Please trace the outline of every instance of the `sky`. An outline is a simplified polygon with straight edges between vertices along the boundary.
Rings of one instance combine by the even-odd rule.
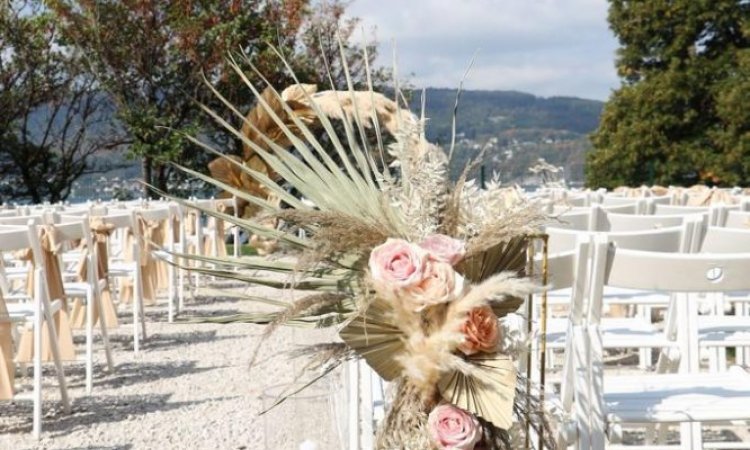
[[[618,42],[608,27],[607,16],[608,0],[353,0],[348,9],[349,15],[361,18],[367,36],[375,35],[379,43],[378,64],[392,67],[394,42],[396,50],[399,78],[406,78],[416,87],[457,87],[476,51],[476,60],[463,86],[467,89],[513,90],[531,93],[540,96],[574,96],[604,101],[619,84],[614,67],[615,52]]]

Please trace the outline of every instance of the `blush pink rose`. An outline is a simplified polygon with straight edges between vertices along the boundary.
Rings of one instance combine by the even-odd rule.
[[[419,246],[428,251],[433,258],[453,265],[457,264],[465,255],[465,247],[464,242],[442,234],[433,234],[424,239]]]
[[[500,334],[497,317],[490,306],[487,305],[475,308],[470,311],[460,331],[464,334],[464,340],[459,346],[459,350],[463,353],[468,356],[481,352],[492,352],[496,350],[500,339]]]
[[[384,287],[396,291],[400,289],[407,288],[417,285],[422,281],[429,254],[419,247],[401,239],[388,239],[385,243],[372,250],[369,260],[369,268],[371,276],[377,287]]]
[[[403,289],[402,294],[402,300],[407,303],[414,311],[418,312],[428,306],[449,302],[462,295],[464,288],[464,280],[462,276],[456,272],[450,264],[435,260],[429,260],[426,264],[423,278],[419,283]]]
[[[431,411],[428,418],[428,426],[431,437],[434,442],[440,449],[449,450],[473,450],[482,437],[482,430],[479,421],[470,413],[450,404],[444,404],[438,406]]]

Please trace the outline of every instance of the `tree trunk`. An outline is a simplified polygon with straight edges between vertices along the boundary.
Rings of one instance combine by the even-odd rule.
[[[153,168],[153,160],[149,157],[144,156],[142,159],[142,174],[144,183],[143,190],[143,196],[146,198],[152,196],[150,187],[149,187],[152,183],[153,178],[152,174]]]
[[[164,164],[158,164],[157,166],[156,187],[162,192],[168,193],[168,167]],[[153,197],[156,198],[156,196]]]

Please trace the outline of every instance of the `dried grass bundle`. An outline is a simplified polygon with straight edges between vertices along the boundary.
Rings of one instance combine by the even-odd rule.
[[[420,390],[402,378],[393,382],[391,400],[382,424],[377,431],[375,448],[379,450],[399,450],[430,449],[432,446],[426,429],[429,410],[437,403],[437,398],[425,403]]]
[[[385,241],[389,236],[389,226],[385,224],[373,224],[354,216],[335,211],[328,211],[287,209],[279,211],[273,216],[280,219],[303,228],[310,232],[310,239],[313,245],[299,263],[303,267],[321,261],[335,261],[344,255],[359,254],[365,257],[375,247]]]
[[[542,224],[548,221],[547,217],[536,204],[531,203],[525,204],[513,209],[502,212],[496,220],[488,223],[479,229],[476,235],[469,239],[467,245],[467,259],[487,252],[499,244],[508,242],[515,238],[531,235],[540,228]]]

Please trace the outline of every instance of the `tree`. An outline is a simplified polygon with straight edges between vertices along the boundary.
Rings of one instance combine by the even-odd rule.
[[[3,175],[0,187],[0,197],[17,201],[41,202],[45,200],[56,202],[68,198],[74,181],[82,175],[92,171],[91,160],[95,153],[117,145],[112,141],[104,142],[114,133],[104,133],[101,121],[105,101],[93,91],[92,81],[81,72],[77,56],[59,46],[59,35],[54,19],[37,0],[5,2],[0,7],[0,171]]]
[[[656,0],[650,1],[610,0],[609,22],[621,45],[618,51],[617,68],[623,84],[605,105],[599,128],[591,137],[594,149],[588,156],[586,172],[588,185],[611,188],[619,185],[662,184],[688,185],[696,182],[728,186],[750,183],[750,113],[747,108],[750,91],[750,3],[745,0]]]
[[[215,126],[200,109],[199,102],[213,106],[216,100],[204,83],[209,82],[240,110],[250,109],[253,95],[229,66],[227,58],[232,52],[248,54],[260,72],[278,88],[291,82],[281,61],[268,44],[279,47],[304,82],[328,82],[319,76],[320,58],[306,44],[319,43],[319,37],[311,37],[311,24],[317,20],[326,23],[341,21],[345,4],[337,0],[328,3],[311,4],[310,0],[63,0],[49,0],[49,5],[62,25],[67,44],[88,55],[88,69],[116,104],[118,118],[129,133],[131,140],[130,152],[141,159],[143,176],[146,182],[169,192],[169,181],[180,174],[167,163],[174,160],[204,171],[209,155],[190,144],[182,135],[208,134],[212,139],[233,144],[237,153],[242,147],[221,128]],[[342,37],[351,53],[355,47],[348,44],[352,29],[345,27]],[[259,84],[259,77],[248,71],[250,80]],[[326,43],[331,41],[331,35],[320,35]],[[361,78],[361,69],[353,75]],[[237,120],[228,114],[226,119]]]

